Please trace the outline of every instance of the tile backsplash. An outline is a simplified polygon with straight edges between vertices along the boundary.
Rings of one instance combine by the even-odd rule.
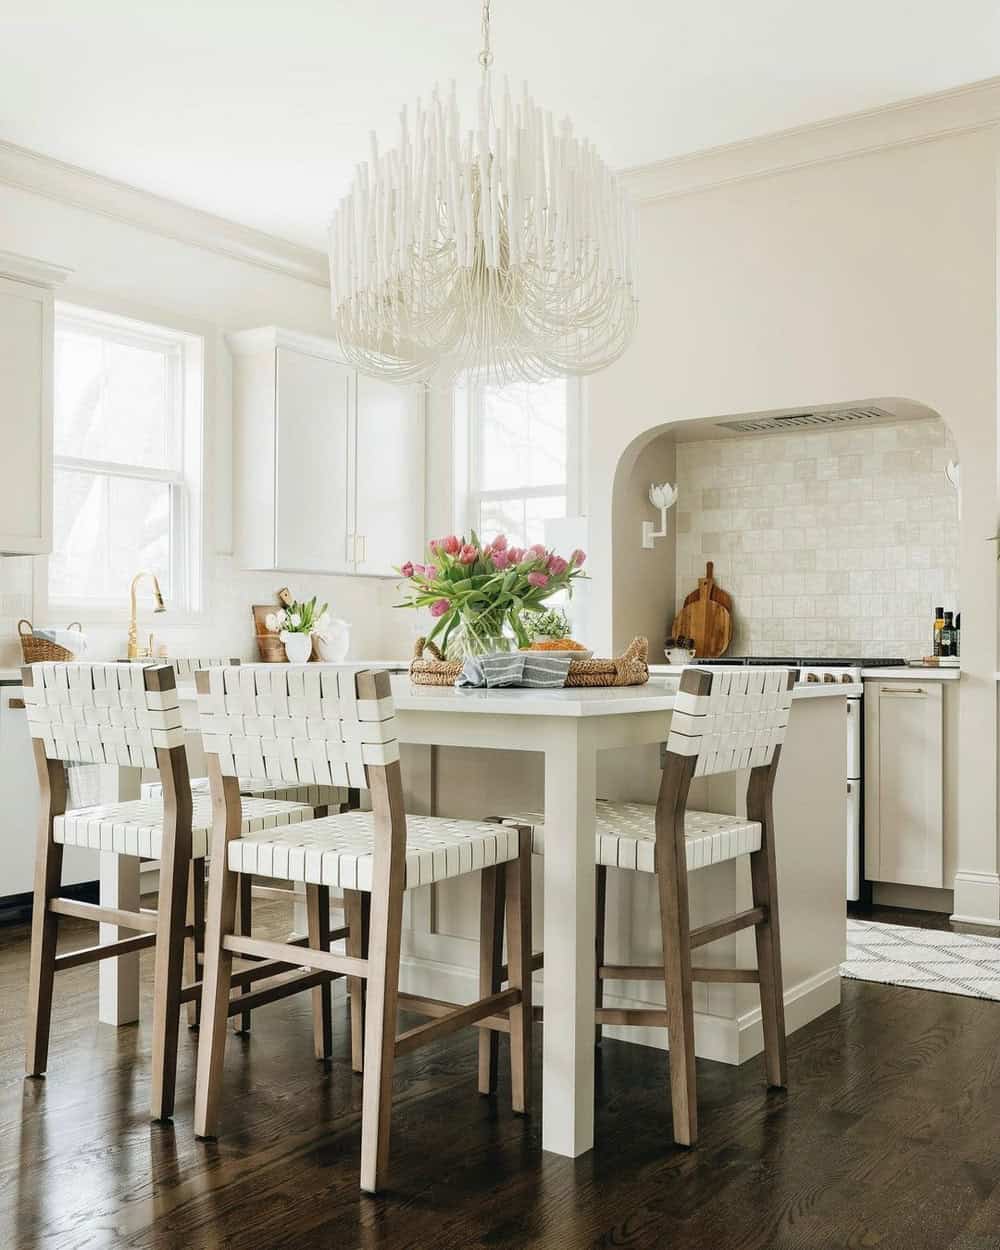
[[[937,419],[862,428],[752,436],[677,445],[677,603],[696,586],[708,559],[714,561],[716,581],[734,598],[734,638],[728,654],[922,657],[930,651],[934,607],[958,610],[958,499],[943,470],[956,453],[945,424]]]
[[[29,556],[10,556],[0,555],[0,668],[16,666],[21,663],[21,651],[17,636],[17,626],[20,619],[31,619],[32,605],[32,572],[33,558]]]

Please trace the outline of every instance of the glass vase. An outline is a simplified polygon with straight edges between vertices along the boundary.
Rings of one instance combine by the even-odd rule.
[[[516,649],[516,640],[504,632],[506,621],[506,612],[487,611],[476,615],[462,616],[448,638],[446,649],[446,658],[452,661],[463,661],[470,656],[476,657],[497,652],[508,652]]]

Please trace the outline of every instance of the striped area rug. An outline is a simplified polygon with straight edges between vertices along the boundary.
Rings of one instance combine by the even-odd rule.
[[[847,918],[847,959],[841,966],[841,975],[848,978],[1000,1001],[1000,939],[947,931],[939,931]]]

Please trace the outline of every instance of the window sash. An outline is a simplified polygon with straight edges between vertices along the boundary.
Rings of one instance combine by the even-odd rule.
[[[168,329],[158,334],[155,327],[133,328],[120,324],[116,318],[98,313],[85,316],[57,309],[55,325],[56,340],[63,330],[99,341],[159,353],[166,362],[167,443],[173,463],[172,470],[182,474],[186,458],[184,406],[184,372],[185,356],[184,345]],[[56,453],[54,459],[75,459],[63,453]],[[156,466],[143,466],[151,472],[158,471]],[[93,461],[97,463],[119,464],[114,461]]]
[[[513,501],[562,495],[566,497],[566,515],[571,516],[579,512],[582,495],[581,445],[583,424],[583,381],[578,378],[567,378],[566,383],[566,480],[535,486],[516,484],[502,488],[482,489],[482,434],[485,406],[485,384],[470,382],[466,387],[467,451],[467,469],[464,494],[465,527],[478,528],[483,502],[509,500]]]
[[[160,482],[168,486],[169,511],[168,530],[169,574],[169,599],[186,607],[192,600],[189,525],[190,489],[182,474],[144,470],[120,472],[120,466],[113,463],[80,461],[70,457],[55,457],[54,468],[99,477]],[[121,605],[121,595],[78,594],[68,597],[62,597],[49,593],[48,605],[61,608],[93,608],[99,611]]]
[[[202,549],[204,520],[202,515],[205,363],[205,341],[199,330],[134,321],[114,313],[68,304],[56,304],[56,328],[114,344],[154,351],[166,357],[166,467],[54,453],[53,469],[126,481],[161,483],[168,488],[169,517],[167,523],[171,612],[171,623],[176,624],[203,612]],[[117,619],[127,586],[110,598],[102,594],[55,597],[50,590],[47,577],[40,604],[64,613],[70,611],[96,620]]]

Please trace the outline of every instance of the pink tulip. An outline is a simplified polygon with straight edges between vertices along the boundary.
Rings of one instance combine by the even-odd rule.
[[[546,574],[536,571],[528,574],[526,579],[529,584],[535,587],[545,587],[548,583],[549,579]]]
[[[439,618],[449,611],[451,606],[448,600],[443,598],[434,602],[430,607],[430,612],[433,617]]]
[[[508,566],[510,562],[508,552],[503,549],[494,549],[491,554],[491,560],[493,565],[496,570],[501,571],[505,570]]]
[[[570,562],[576,568],[582,567],[586,559],[586,553],[580,549],[576,549],[571,553]]]
[[[438,547],[450,556],[454,556],[458,554],[462,548],[462,544],[460,539],[456,535],[452,534],[438,541]]]
[[[438,547],[438,540],[433,539],[429,541],[428,546],[432,553],[436,554]]]
[[[505,550],[508,545],[508,540],[506,536],[501,533],[494,538],[492,545],[492,549],[496,552]]]
[[[538,556],[546,556],[547,554],[546,548],[541,544],[534,544],[528,550]]]
[[[565,573],[569,566],[566,560],[556,555],[549,557],[548,566],[549,572],[553,575],[558,577]]]
[[[400,571],[404,577],[410,578],[414,575],[415,567],[412,562],[406,562],[401,567]]]
[[[479,550],[470,544],[463,545],[458,553],[458,559],[461,564],[468,565],[474,564],[479,556]]]
[[[526,553],[522,548],[513,547],[507,550],[507,555],[510,564],[515,565],[520,563],[524,560]]]
[[[437,578],[438,571],[435,565],[425,565],[423,569],[423,575],[426,579],[433,580]]]

